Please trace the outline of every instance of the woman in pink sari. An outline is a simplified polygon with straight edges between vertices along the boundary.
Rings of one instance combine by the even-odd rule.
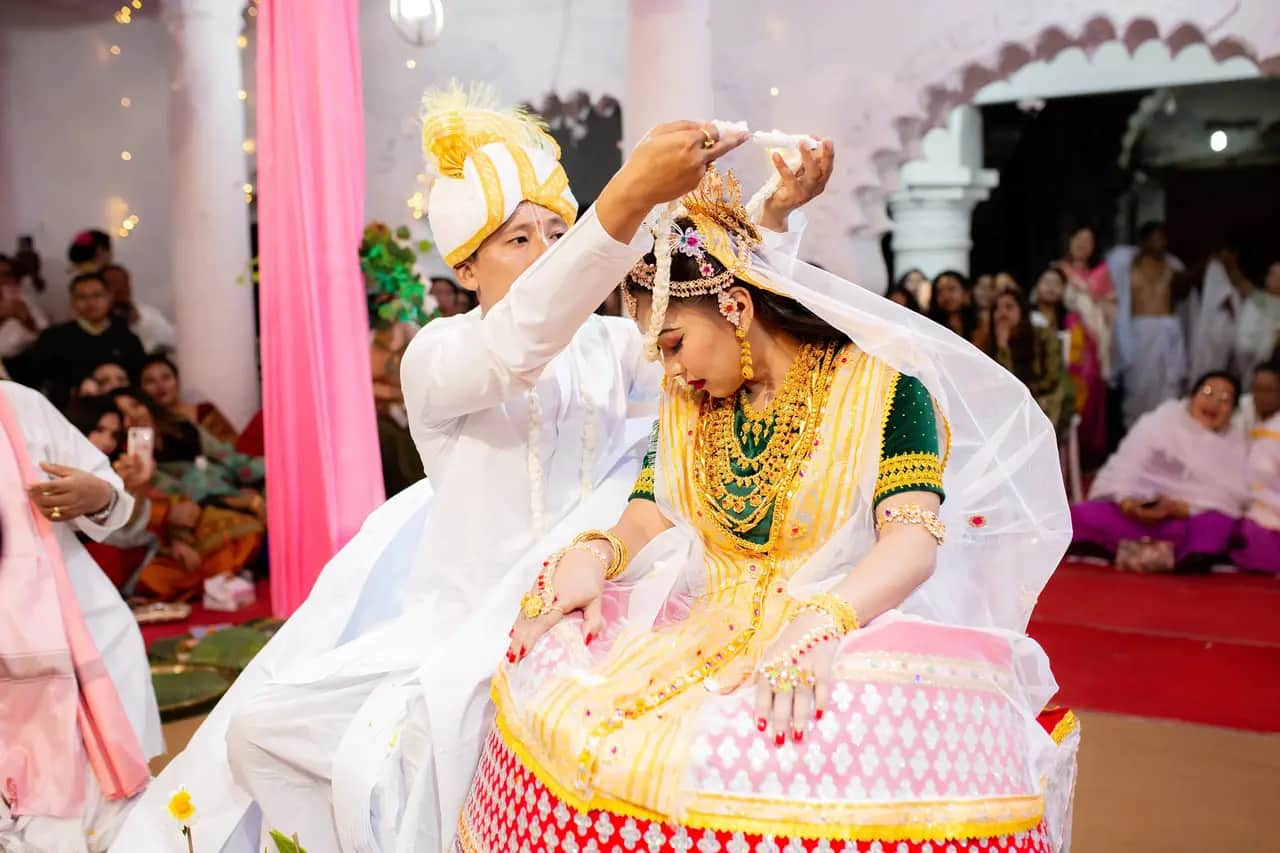
[[[1101,461],[1107,449],[1106,386],[1112,377],[1112,342],[1117,306],[1115,287],[1105,262],[1094,262],[1096,243],[1092,229],[1082,226],[1069,234],[1066,256],[1055,265],[1064,275],[1066,286],[1062,301],[1067,310],[1078,315],[1083,331],[1083,345],[1086,351],[1076,358],[1073,336],[1072,371],[1078,380],[1076,402],[1081,419],[1079,437],[1082,453],[1086,460]]]

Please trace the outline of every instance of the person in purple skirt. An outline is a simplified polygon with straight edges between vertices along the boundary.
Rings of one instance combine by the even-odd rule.
[[[1206,568],[1227,555],[1234,530],[1248,500],[1246,472],[1247,443],[1243,431],[1230,423],[1240,394],[1239,382],[1228,373],[1209,372],[1196,383],[1189,399],[1168,401],[1139,420],[1098,474],[1087,500],[1073,507],[1074,542],[1114,557],[1126,541],[1171,542],[1176,567],[1180,569]]]
[[[1257,413],[1270,414],[1251,428],[1249,438],[1248,473],[1249,503],[1237,535],[1237,547],[1231,551],[1232,561],[1241,568],[1280,574],[1280,413],[1275,404],[1280,398],[1280,361],[1273,361],[1258,367],[1253,384],[1253,400]]]

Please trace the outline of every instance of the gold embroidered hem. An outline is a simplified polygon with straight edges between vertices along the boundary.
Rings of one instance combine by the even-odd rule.
[[[910,453],[884,459],[880,462],[874,499],[877,502],[891,492],[909,487],[927,487],[931,490],[939,490],[943,488],[941,467],[936,453]]]

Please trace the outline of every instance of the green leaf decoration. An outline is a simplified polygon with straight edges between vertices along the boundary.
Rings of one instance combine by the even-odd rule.
[[[293,840],[277,830],[273,829],[268,833],[275,844],[277,849],[277,853],[307,853],[305,849],[299,844],[295,844]]]
[[[190,663],[201,663],[239,670],[244,668],[267,643],[268,637],[261,632],[241,626],[210,632],[193,648],[190,659]]]
[[[190,634],[179,636],[159,639],[151,643],[147,649],[149,661],[153,663],[174,663],[178,661],[181,644],[190,638]]]
[[[415,268],[419,253],[429,251],[432,245],[426,240],[417,241],[416,247],[402,242],[411,239],[409,227],[401,225],[393,230],[383,223],[373,222],[365,227],[360,248],[360,269],[365,282],[367,303],[371,324],[375,328],[384,328],[393,322],[404,321],[424,325],[430,318],[423,307],[425,286],[421,276]]]

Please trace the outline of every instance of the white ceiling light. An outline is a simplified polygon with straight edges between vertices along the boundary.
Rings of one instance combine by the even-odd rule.
[[[418,46],[425,46],[439,39],[444,23],[442,0],[389,0],[389,15],[398,33],[409,42]]]
[[[1209,146],[1213,152],[1223,152],[1228,146],[1228,136],[1226,132],[1222,130],[1215,130],[1210,134],[1209,141]]]

